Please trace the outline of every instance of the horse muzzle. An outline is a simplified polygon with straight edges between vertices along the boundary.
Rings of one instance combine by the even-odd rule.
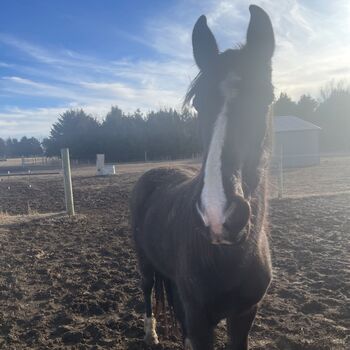
[[[250,222],[251,210],[249,202],[240,196],[234,196],[232,199],[230,204],[224,212],[223,219],[219,222],[213,222],[203,213],[197,204],[197,210],[201,217],[204,224],[208,230],[207,232],[212,244],[219,245],[225,245],[240,244],[248,237],[250,229]]]

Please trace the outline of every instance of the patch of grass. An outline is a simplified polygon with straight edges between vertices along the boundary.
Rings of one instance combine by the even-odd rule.
[[[10,216],[7,211],[4,211],[0,210],[0,220],[4,219]]]
[[[27,215],[34,216],[40,215],[38,214],[40,213],[36,210],[31,208],[30,203],[31,202],[27,201]]]

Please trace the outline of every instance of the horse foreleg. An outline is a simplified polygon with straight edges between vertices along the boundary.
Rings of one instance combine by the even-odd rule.
[[[179,324],[182,334],[184,340],[186,337],[185,316],[183,305],[175,282],[170,282],[171,303],[172,303],[174,314],[176,320]]]
[[[142,284],[142,288],[144,299],[145,306],[144,329],[145,335],[144,340],[148,345],[157,344],[159,343],[158,337],[156,331],[156,320],[152,312],[152,291],[154,284],[154,272],[153,268],[149,265],[145,263],[141,266]]]
[[[228,334],[230,342],[230,350],[249,350],[248,339],[249,332],[253,323],[257,312],[258,306],[256,305],[247,311],[239,315],[233,315],[227,318],[227,324]]]
[[[214,327],[210,323],[205,312],[194,308],[188,308],[186,305],[186,323],[187,337],[185,340],[185,350],[213,350],[214,334]]]

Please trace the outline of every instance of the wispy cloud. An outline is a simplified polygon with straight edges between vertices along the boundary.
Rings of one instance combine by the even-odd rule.
[[[56,57],[51,56],[48,51],[35,45],[29,43],[25,41],[4,33],[0,33],[0,42],[8,46],[16,49],[23,52],[38,61],[49,64],[55,63],[61,63],[60,59]]]
[[[10,108],[0,112],[0,137],[5,138],[12,136],[13,137],[20,137],[24,135],[36,136],[41,138],[48,135],[52,123],[56,120],[58,115],[64,112],[65,108],[38,108],[28,109]]]
[[[276,36],[277,47],[274,59],[274,82],[277,94],[281,91],[286,91],[295,98],[307,92],[317,96],[320,88],[330,80],[350,79],[349,69],[350,55],[350,3],[346,0],[329,3],[325,1],[313,2],[306,2],[294,0],[275,1],[271,0],[257,0],[256,4],[262,6],[269,14],[272,20]],[[219,47],[223,50],[245,40],[245,35],[249,17],[248,7],[249,3],[245,0],[238,0],[233,2],[229,0],[204,0],[196,14],[188,10],[188,2],[178,5],[177,11],[173,11],[172,22],[167,19],[153,20],[149,29],[154,39],[154,48],[179,60],[191,58],[190,36],[193,24],[197,17],[202,13],[207,13],[208,22],[218,39]]]
[[[2,62],[0,60],[0,67],[6,68],[13,67],[13,65],[9,64],[10,63]]]

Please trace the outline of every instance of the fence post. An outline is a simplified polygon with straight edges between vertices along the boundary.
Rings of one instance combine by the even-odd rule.
[[[65,148],[61,150],[62,164],[64,180],[64,186],[65,198],[66,210],[68,215],[73,216],[75,215],[74,206],[73,195],[72,184],[71,175],[70,162],[69,149]]]
[[[97,154],[96,163],[97,175],[104,175],[105,161],[105,154]]]
[[[279,159],[279,163],[278,180],[278,197],[280,200],[283,196],[283,146],[281,144],[280,150]]]

